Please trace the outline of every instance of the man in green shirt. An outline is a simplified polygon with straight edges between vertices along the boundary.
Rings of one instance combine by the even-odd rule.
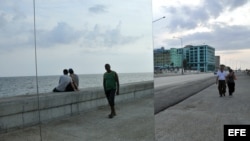
[[[109,64],[105,64],[105,66],[106,72],[104,73],[103,80],[103,85],[106,96],[107,99],[111,109],[111,113],[109,114],[109,118],[113,118],[116,114],[115,109],[115,101],[114,103],[115,98],[115,94],[119,95],[119,80],[118,76],[116,72],[111,70],[111,68]]]

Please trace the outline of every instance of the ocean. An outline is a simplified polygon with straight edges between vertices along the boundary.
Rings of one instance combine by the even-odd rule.
[[[7,97],[22,95],[26,95],[37,94],[36,76],[21,76],[19,77],[0,77],[0,98]],[[103,81],[103,74],[78,74],[79,78],[79,89],[87,88],[92,87],[102,87]],[[38,76],[38,90],[39,94],[47,93],[52,91],[58,84],[60,75],[56,75],[52,76]],[[153,73],[118,73],[120,84],[124,84],[129,83],[146,81],[153,80]]]

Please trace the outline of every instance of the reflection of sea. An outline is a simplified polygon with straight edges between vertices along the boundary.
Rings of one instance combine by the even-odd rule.
[[[0,97],[6,97],[20,95],[36,94],[37,92],[36,87],[36,77],[32,76],[27,76],[29,77],[0,77]],[[121,84],[144,81],[153,80],[153,73],[121,73],[117,75],[119,75],[120,83]],[[59,76],[39,76],[38,79],[38,88],[39,94],[44,93],[51,92],[54,87],[57,86],[59,80]],[[79,88],[96,87],[102,87],[102,83],[103,75],[101,74],[85,74],[83,75],[79,75],[80,83],[79,81],[80,85]]]

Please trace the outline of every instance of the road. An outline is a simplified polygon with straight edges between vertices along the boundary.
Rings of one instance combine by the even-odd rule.
[[[155,114],[156,114],[166,109],[171,106],[172,106],[201,91],[211,85],[215,83],[215,77],[216,76],[211,73],[208,73],[204,74],[198,74],[186,75],[172,76],[155,78],[154,83],[154,88],[155,86],[154,92],[155,110]]]

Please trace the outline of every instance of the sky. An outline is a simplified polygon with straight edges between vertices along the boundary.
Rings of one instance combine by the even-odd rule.
[[[250,30],[250,0],[153,0],[152,7],[153,15],[153,19],[159,21],[153,22],[153,32],[154,48],[166,47],[166,49],[171,48],[181,48],[181,39],[184,45],[199,45],[206,44],[215,48],[215,54],[221,57],[221,64],[224,64],[234,69],[250,69]]]
[[[109,62],[112,69],[119,73],[149,72],[153,72],[153,60],[152,19],[152,0],[135,0],[131,1],[117,0],[61,0],[53,0],[49,1],[39,0],[35,0],[35,19],[34,16],[33,0],[0,0],[0,77],[11,76],[32,76],[36,74],[36,65],[38,75],[61,75],[63,69],[73,68],[76,74],[93,74],[105,72],[104,65]],[[35,30],[34,29],[34,20],[35,22]]]

